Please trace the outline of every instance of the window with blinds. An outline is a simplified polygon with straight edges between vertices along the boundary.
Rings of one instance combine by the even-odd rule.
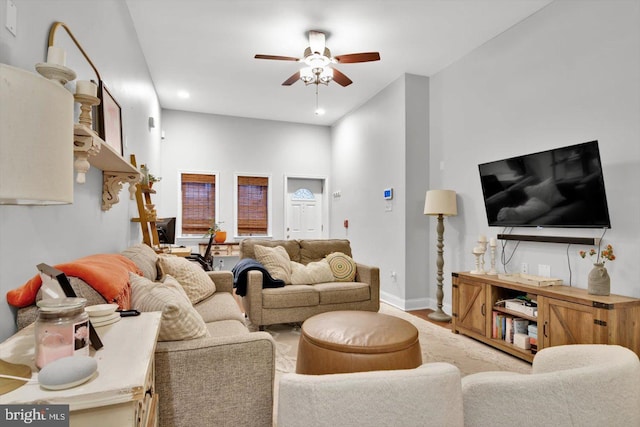
[[[209,230],[212,221],[215,217],[215,175],[211,174],[181,173],[181,180],[182,220],[182,235],[203,235]]]
[[[269,177],[237,176],[237,227],[239,236],[267,235],[269,230],[268,220],[269,216],[268,208],[269,204],[268,196],[269,182]]]

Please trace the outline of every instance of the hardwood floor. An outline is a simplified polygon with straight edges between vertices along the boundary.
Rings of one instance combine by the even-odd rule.
[[[426,320],[432,323],[445,328],[450,329],[451,329],[451,322],[443,322],[435,321],[429,318],[428,319],[428,314],[434,311],[435,310],[429,309],[424,309],[420,310],[408,311],[408,313],[416,316],[424,320]]]

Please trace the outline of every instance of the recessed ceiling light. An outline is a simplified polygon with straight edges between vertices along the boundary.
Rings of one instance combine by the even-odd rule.
[[[188,99],[190,96],[189,92],[188,92],[184,90],[179,90],[177,94],[179,98],[184,99]]]

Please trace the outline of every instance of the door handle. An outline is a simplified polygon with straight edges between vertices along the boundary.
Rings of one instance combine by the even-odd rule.
[[[544,337],[548,338],[547,331],[547,321],[545,321],[543,325],[543,333]]]
[[[481,307],[481,312],[482,316],[485,316],[486,312],[485,303],[483,303]]]

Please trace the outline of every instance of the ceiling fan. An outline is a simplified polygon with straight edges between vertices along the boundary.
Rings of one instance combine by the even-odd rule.
[[[330,51],[326,46],[325,41],[325,33],[319,31],[311,30],[309,33],[309,46],[305,49],[303,57],[299,58],[284,56],[259,54],[255,55],[255,59],[261,59],[291,61],[301,62],[307,65],[303,68],[295,73],[281,84],[285,86],[290,86],[298,80],[302,80],[306,85],[311,84],[322,84],[327,85],[332,80],[344,87],[351,84],[352,80],[333,66],[334,63],[343,64],[376,61],[380,60],[380,56],[378,52],[366,52],[341,55],[333,57]]]

